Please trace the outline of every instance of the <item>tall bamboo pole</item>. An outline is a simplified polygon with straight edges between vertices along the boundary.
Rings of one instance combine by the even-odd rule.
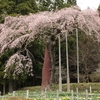
[[[70,84],[69,71],[69,67],[68,54],[68,36],[67,38],[68,33],[66,31],[66,56],[67,68],[67,90],[69,93],[70,89]]]
[[[77,52],[77,83],[79,83],[79,52],[78,39],[78,29],[76,27],[76,42],[77,46],[76,44]]]
[[[62,83],[61,70],[61,50],[60,37],[60,33],[59,35],[59,92],[62,92]]]

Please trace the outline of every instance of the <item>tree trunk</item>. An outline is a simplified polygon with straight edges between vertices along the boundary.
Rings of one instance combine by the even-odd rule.
[[[49,46],[49,50],[51,61],[52,70],[51,71],[50,83],[50,87],[53,87],[55,80],[54,81],[55,69],[55,51],[54,46],[52,49],[52,46]]]
[[[5,91],[6,85],[4,82],[3,87],[3,95],[5,95]]]
[[[44,90],[46,88],[50,90],[49,86],[50,84],[51,70],[52,67],[51,66],[50,54],[49,53],[48,46],[46,44],[45,54],[43,67],[42,72],[42,80],[41,89]]]
[[[13,92],[13,86],[12,81],[9,81],[9,91],[10,93]]]

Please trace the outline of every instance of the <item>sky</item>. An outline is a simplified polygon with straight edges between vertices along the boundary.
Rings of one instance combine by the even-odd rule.
[[[88,7],[92,9],[97,9],[100,3],[100,0],[77,0],[77,5],[83,10],[88,8]]]

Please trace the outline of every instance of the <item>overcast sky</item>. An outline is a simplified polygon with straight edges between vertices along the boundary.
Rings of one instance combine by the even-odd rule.
[[[100,3],[100,0],[77,0],[77,3],[79,7],[83,10],[89,7],[89,8],[93,9],[97,9]]]

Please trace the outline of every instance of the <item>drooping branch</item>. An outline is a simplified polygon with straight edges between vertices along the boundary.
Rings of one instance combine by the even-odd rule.
[[[32,68],[32,63],[31,59],[26,56],[23,55],[19,53],[15,53],[17,54],[12,55],[7,62],[7,63],[5,67],[5,71],[4,69],[5,74],[4,77],[8,77],[9,74],[8,73],[12,74],[13,78],[16,78],[16,75],[19,75],[24,73],[25,74],[30,74],[28,75],[33,76],[33,72],[32,74],[33,68],[32,70],[33,66]]]

